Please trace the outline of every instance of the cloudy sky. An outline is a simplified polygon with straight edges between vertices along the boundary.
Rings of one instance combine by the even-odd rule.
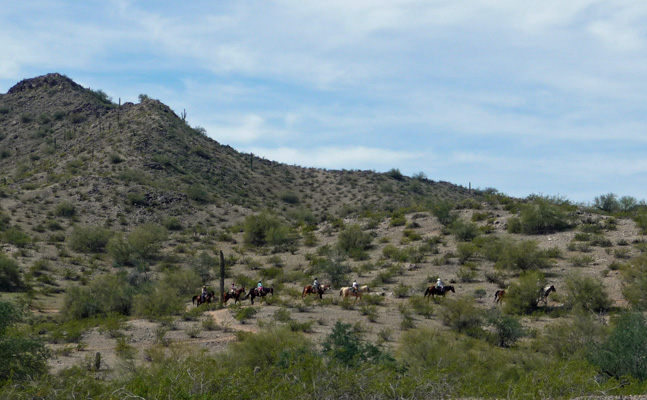
[[[54,72],[63,73],[85,87],[104,90],[114,100],[137,102],[141,92],[164,102],[179,114],[185,109],[191,126],[206,128],[208,135],[223,144],[273,160],[309,167],[387,171],[395,167],[408,176],[423,172],[428,178],[481,188],[494,188],[508,195],[523,197],[533,194],[560,196],[576,202],[592,202],[595,197],[607,192],[647,199],[647,2],[640,0],[427,0],[374,0],[174,1],[130,0],[74,1],[25,0],[4,2],[0,17],[0,94],[22,79]]]

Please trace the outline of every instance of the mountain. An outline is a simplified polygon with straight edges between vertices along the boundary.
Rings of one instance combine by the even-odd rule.
[[[62,74],[54,73],[19,82],[0,98],[0,187],[6,203],[25,230],[37,226],[63,202],[77,210],[77,223],[110,225],[119,221],[125,228],[144,222],[160,222],[171,216],[181,217],[190,224],[205,221],[234,221],[237,217],[264,209],[270,209],[288,217],[307,215],[318,220],[370,210],[392,210],[442,199],[460,201],[473,196],[468,189],[445,182],[436,182],[423,177],[411,178],[402,175],[395,169],[386,174],[367,171],[329,170],[292,166],[241,153],[206,136],[203,128],[194,129],[162,102],[144,97],[140,103],[114,104],[103,91],[84,88]],[[24,204],[28,207],[24,215],[18,211]]]

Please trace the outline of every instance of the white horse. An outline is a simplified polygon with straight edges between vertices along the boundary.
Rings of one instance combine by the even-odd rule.
[[[356,292],[354,292],[352,287],[342,287],[340,290],[340,296],[346,298],[350,295],[356,296],[355,297],[355,301],[353,302],[356,302],[358,298],[362,299],[362,294],[365,292],[370,292],[370,288],[366,285],[362,285],[364,286],[360,286]]]

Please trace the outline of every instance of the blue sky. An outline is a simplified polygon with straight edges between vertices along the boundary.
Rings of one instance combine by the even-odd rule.
[[[647,177],[647,3],[641,0],[605,1],[581,0],[453,0],[201,1],[71,1],[29,0],[5,3],[0,14],[0,92],[4,93],[19,80],[59,71],[84,86],[104,91],[115,100],[137,102],[141,92],[166,103],[179,114],[185,109],[190,125],[204,127],[212,138],[235,149],[285,163],[309,167],[387,171],[395,167],[408,176],[422,172],[430,179],[481,188],[491,187],[509,195],[523,197],[532,194],[560,196],[576,202],[592,202],[595,197],[609,192],[646,199]]]

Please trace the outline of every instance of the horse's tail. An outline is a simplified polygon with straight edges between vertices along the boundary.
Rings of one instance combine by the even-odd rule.
[[[192,304],[195,304],[196,300],[198,296],[196,295],[197,296],[193,296],[192,299]]]

